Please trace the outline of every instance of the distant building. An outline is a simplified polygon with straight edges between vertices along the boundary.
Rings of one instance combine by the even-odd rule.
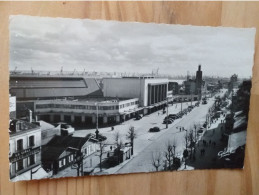
[[[202,77],[201,64],[200,66],[199,64],[198,69],[196,72],[196,94],[198,94],[201,98],[202,94],[202,88],[203,82]]]
[[[16,97],[15,96],[11,96],[9,93],[9,118],[12,119],[16,119]]]
[[[27,114],[28,110],[30,110],[34,113],[35,104],[34,104],[36,100],[47,100],[72,97],[70,98],[85,97],[102,97],[102,91],[96,79],[92,78],[86,78],[79,76],[67,76],[57,75],[53,76],[47,75],[10,75],[10,93],[16,96],[17,100],[17,118],[22,118],[28,115]],[[32,116],[35,118],[35,115]]]
[[[197,94],[196,91],[196,81],[191,79],[188,79],[190,80],[184,81],[185,91],[185,95],[192,95]]]
[[[168,78],[140,77],[124,77],[120,78],[103,78],[103,84],[104,86],[103,91],[104,97],[108,97],[131,98],[138,98],[140,107],[144,107],[144,114],[149,112],[147,107],[154,108],[152,107],[162,108],[166,104],[168,93]]]
[[[15,119],[10,121],[9,132],[10,136],[9,143],[9,154],[10,176],[11,180],[20,180],[19,177],[23,179],[31,179],[31,173],[32,169],[41,165],[41,131],[40,127],[34,124],[24,121]],[[44,173],[46,174],[42,169],[38,173],[38,177],[40,176],[44,177]]]
[[[200,66],[199,64],[198,69],[196,72],[196,76],[195,79],[191,79],[188,74],[187,79],[188,80],[184,81],[184,89],[185,95],[197,95],[199,100],[200,99],[201,99],[203,94],[207,93],[206,92],[206,86],[205,82],[202,78],[201,64]]]
[[[70,97],[98,97],[102,96],[102,92],[99,84],[96,79],[92,78],[86,78],[79,76],[67,76],[57,75],[53,76],[47,75],[10,75],[10,93],[15,95],[18,101],[34,100],[41,99],[48,99]]]
[[[172,91],[172,95],[178,95],[179,93],[180,86],[179,86],[178,82],[169,81],[168,86],[168,91]]]
[[[240,83],[238,80],[238,76],[239,75],[235,74],[231,76],[229,82],[228,87],[229,91],[233,90],[234,89],[238,88],[238,87]]]
[[[100,86],[100,82],[93,78],[86,78],[79,76],[69,76],[57,75],[53,76],[47,75],[11,75],[10,80],[10,90],[12,93],[17,95],[17,118],[26,118],[31,112],[33,121],[42,120],[53,123],[56,122],[60,122],[88,124],[96,124],[97,118],[97,111],[98,113],[98,124],[118,123],[133,117],[141,111],[139,107],[139,99],[135,97],[133,98],[122,98],[114,96],[112,98],[104,97]]]

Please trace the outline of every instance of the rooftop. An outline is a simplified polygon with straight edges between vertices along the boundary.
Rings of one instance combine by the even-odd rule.
[[[26,133],[33,130],[38,130],[41,128],[37,125],[32,123],[30,123],[26,121],[15,119],[14,119],[10,121],[9,126],[9,132],[10,136],[15,135]]]
[[[55,100],[68,101],[72,101],[77,102],[81,101],[86,102],[90,102],[107,103],[117,102],[133,99],[138,99],[136,98],[125,98],[109,97],[97,97],[93,98],[87,97],[79,97],[77,98],[73,97],[69,97],[67,98],[54,98],[56,99],[52,98],[51,100]],[[43,99],[39,99],[37,100],[41,100]]]

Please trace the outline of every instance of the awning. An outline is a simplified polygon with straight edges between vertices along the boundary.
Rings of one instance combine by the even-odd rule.
[[[19,175],[12,179],[10,180],[13,182],[25,180],[31,180],[31,170],[28,170],[28,171],[24,173]],[[49,176],[49,175],[41,166],[37,172],[32,175],[32,179],[37,179],[48,178]],[[33,167],[33,171],[37,170],[37,167],[35,167],[34,169]]]
[[[237,148],[246,144],[246,133],[248,132],[244,131],[242,131],[240,132],[231,134],[230,136],[229,134],[228,145],[228,149],[226,149],[230,152],[236,150]]]

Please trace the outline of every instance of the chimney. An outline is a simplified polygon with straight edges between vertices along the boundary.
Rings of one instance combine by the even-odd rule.
[[[198,71],[201,71],[201,65],[198,66]]]
[[[32,123],[32,111],[30,110],[28,110],[29,114],[28,121],[30,123]]]

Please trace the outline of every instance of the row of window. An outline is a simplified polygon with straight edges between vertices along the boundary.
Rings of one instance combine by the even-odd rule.
[[[17,151],[20,151],[24,149],[24,146],[23,142],[24,140],[23,139],[19,139],[18,141],[17,139],[17,148],[16,146]],[[28,140],[28,147],[32,147],[35,146],[35,136],[30,136]]]
[[[92,110],[96,110],[97,108],[96,106],[84,105],[80,105],[62,104],[37,104],[36,107],[36,109],[56,108],[73,109],[81,109]],[[118,110],[119,108],[123,108],[128,107],[134,105],[138,105],[139,103],[139,101],[135,101],[133,102],[132,102],[120,105],[110,106],[98,106],[98,109],[101,110]]]
[[[90,147],[84,149],[84,151],[85,155],[89,155],[94,152],[94,148],[93,145],[88,146]]]
[[[133,101],[135,102],[131,102],[124,104],[120,105],[120,108],[123,108],[128,107],[134,105],[138,105],[139,103],[139,101]]]
[[[12,163],[15,165],[16,171],[17,172],[22,170],[26,167],[24,167],[25,163],[24,164],[24,159],[21,159],[17,161],[18,162]],[[30,166],[35,164],[35,155],[32,155],[28,157],[27,160],[27,166]]]
[[[61,168],[66,165],[66,158],[62,158],[64,159],[59,160],[59,168]],[[72,155],[68,156],[68,163],[71,163],[74,159],[73,153]]]

